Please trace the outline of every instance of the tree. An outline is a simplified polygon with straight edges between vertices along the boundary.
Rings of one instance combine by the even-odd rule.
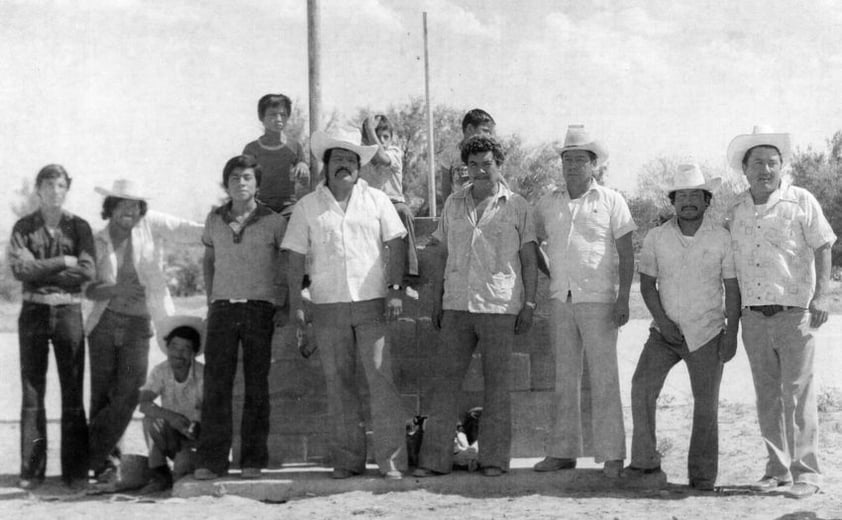
[[[12,202],[11,207],[14,214],[19,218],[30,214],[39,208],[39,204],[38,195],[29,179],[23,179],[21,186],[13,192],[18,196],[19,200],[16,202]]]

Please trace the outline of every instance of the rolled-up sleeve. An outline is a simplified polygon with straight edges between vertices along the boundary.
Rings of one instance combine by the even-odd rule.
[[[289,222],[286,228],[281,245],[281,249],[285,249],[297,253],[306,255],[309,251],[310,247],[309,234],[309,227],[307,222],[306,209],[306,204],[308,201],[303,200],[295,205]]]

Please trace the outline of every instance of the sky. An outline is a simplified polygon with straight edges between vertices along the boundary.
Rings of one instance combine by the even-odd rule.
[[[422,11],[428,11],[432,103],[463,109],[482,107],[495,117],[499,134],[519,134],[529,145],[562,140],[569,124],[583,124],[609,151],[612,160],[606,184],[632,192],[642,165],[660,155],[680,156],[722,166],[728,141],[759,123],[792,133],[796,147],[824,149],[826,139],[842,128],[842,9],[832,0],[797,2],[777,0],[618,1],[610,0],[321,0],[323,113],[336,109],[349,117],[361,107],[377,111],[424,94]],[[10,209],[15,190],[47,163],[63,163],[74,179],[67,206],[101,229],[101,197],[93,192],[95,186],[109,187],[115,178],[129,177],[142,181],[155,209],[199,221],[220,198],[221,166],[263,130],[256,116],[256,99],[268,92],[284,92],[306,108],[308,88],[306,0],[57,0],[2,0],[0,8],[0,164],[7,186],[0,195],[0,233],[7,236],[14,219]]]

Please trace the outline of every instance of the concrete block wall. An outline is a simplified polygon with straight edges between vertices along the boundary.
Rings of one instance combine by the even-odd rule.
[[[294,328],[278,328],[274,337],[270,385],[272,407],[269,446],[271,467],[279,467],[282,463],[309,462],[329,464],[327,407],[323,376],[317,353],[309,359],[301,358],[296,346]],[[511,378],[513,433],[512,455],[517,457],[542,456],[544,438],[547,432],[555,378],[555,361],[549,338],[548,315],[548,279],[540,275],[538,305],[533,326],[528,334],[517,337],[511,360],[512,374]],[[416,229],[419,239],[419,260],[422,277],[412,283],[420,294],[418,300],[406,298],[404,304],[404,316],[389,326],[387,338],[391,350],[394,380],[403,397],[408,416],[426,413],[428,406],[424,375],[430,373],[430,359],[439,338],[430,321],[429,282],[423,275],[430,272],[433,260],[423,246],[436,225],[429,219],[416,219]],[[460,409],[464,412],[476,406],[482,406],[482,392],[483,386],[480,359],[476,356],[464,381]],[[239,449],[239,430],[242,401],[242,375],[240,370],[235,381],[234,418],[235,439],[233,452],[236,465]]]

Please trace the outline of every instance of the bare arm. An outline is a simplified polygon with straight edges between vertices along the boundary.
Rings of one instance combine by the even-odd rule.
[[[726,325],[725,332],[719,349],[720,359],[723,363],[731,360],[734,356],[737,350],[738,340],[739,323],[741,312],[741,298],[739,284],[736,278],[724,279],[725,295]]]
[[[515,328],[515,334],[521,334],[526,333],[531,327],[534,308],[525,304],[527,302],[535,303],[536,299],[537,285],[537,247],[535,242],[527,242],[521,249],[519,253],[524,288],[524,304],[520,311],[517,318]]]
[[[433,269],[431,274],[432,298],[432,313],[431,317],[433,326],[437,329],[441,328],[443,294],[444,290],[444,280],[445,272],[448,256],[447,244],[443,241],[427,247],[434,247],[434,255]]]
[[[205,247],[202,264],[204,281],[207,300],[208,305],[210,305],[213,292],[213,280],[215,272],[214,269],[215,255],[213,247]]]
[[[667,315],[662,305],[656,283],[656,278],[642,273],[640,275],[640,287],[642,296],[646,305],[658,327],[661,334],[668,343],[679,345],[684,341],[683,335],[678,327]]]
[[[305,270],[305,255],[289,250],[288,251],[288,276],[290,312],[290,322],[302,326],[306,326],[306,317],[301,293]]]
[[[385,149],[376,134],[375,129],[374,118],[370,116],[364,120],[362,127],[364,139],[364,144],[369,145],[377,145],[378,149],[371,161],[376,165],[391,165],[391,159],[388,154],[386,154]]]
[[[149,390],[141,390],[139,396],[139,411],[148,417],[155,419],[162,419],[175,429],[183,433],[190,427],[190,420],[178,413],[161,407],[153,402],[158,397],[156,393]]]
[[[632,232],[629,232],[618,238],[615,243],[619,259],[619,288],[617,300],[614,311],[614,318],[617,325],[620,326],[624,325],[629,319],[629,303],[630,289],[634,274],[634,255],[632,241]]]
[[[388,286],[397,285],[402,285],[406,260],[405,242],[402,237],[387,241],[385,245],[389,250],[389,257],[387,269],[387,282]],[[389,288],[389,293],[386,304],[386,314],[388,319],[393,319],[398,317],[402,312],[402,301],[399,294]]]
[[[816,283],[814,296],[809,305],[809,309],[811,314],[811,327],[818,328],[827,321],[828,315],[827,305],[825,296],[827,295],[830,281],[831,261],[831,243],[826,243],[814,251],[814,257],[816,277]]]

